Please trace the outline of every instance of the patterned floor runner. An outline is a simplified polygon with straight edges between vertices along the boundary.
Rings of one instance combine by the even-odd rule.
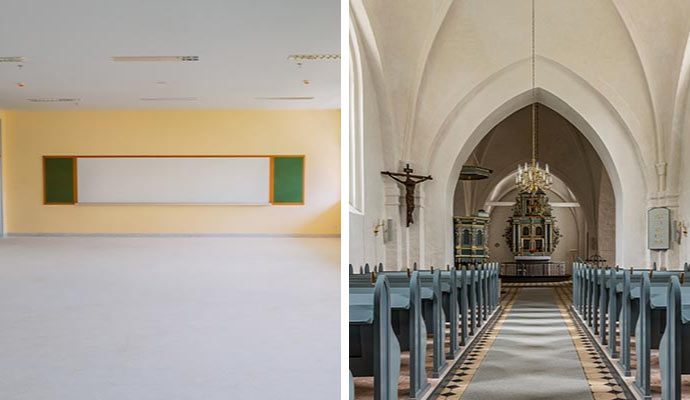
[[[504,286],[503,301],[504,311],[493,328],[484,335],[468,356],[457,365],[431,397],[433,399],[557,399],[626,399],[626,393],[583,331],[574,324],[567,307],[572,297],[571,283],[564,282],[556,284],[522,285],[509,284]]]

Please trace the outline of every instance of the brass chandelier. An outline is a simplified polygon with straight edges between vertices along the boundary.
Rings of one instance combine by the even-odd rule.
[[[535,77],[535,13],[534,0],[532,0],[532,94],[533,98],[532,109],[532,156],[530,164],[518,165],[518,169],[515,183],[520,192],[525,192],[534,193],[547,190],[552,187],[553,181],[548,164],[545,165],[545,169],[540,168],[538,160],[538,105],[536,100]]]

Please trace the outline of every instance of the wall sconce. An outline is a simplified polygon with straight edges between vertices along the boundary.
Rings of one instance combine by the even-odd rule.
[[[374,227],[374,234],[376,237],[380,233],[384,233],[383,239],[384,243],[392,242],[393,238],[393,219],[378,219]]]
[[[688,233],[688,227],[685,221],[682,221],[679,220],[675,221],[675,238],[677,243],[680,244],[682,240],[682,237],[687,237]]]
[[[375,236],[378,236],[379,232],[383,231],[385,226],[384,221],[380,219],[376,221],[373,232]]]

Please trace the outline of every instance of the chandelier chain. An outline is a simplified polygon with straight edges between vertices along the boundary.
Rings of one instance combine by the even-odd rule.
[[[532,0],[532,5],[531,44],[531,48],[532,86],[532,94],[533,98],[532,111],[532,163],[534,167],[538,156],[537,151],[537,142],[538,138],[537,133],[538,128],[537,124],[536,87],[536,65],[535,58],[536,60],[535,49],[535,0]]]
[[[540,168],[537,161],[539,156],[538,147],[539,117],[539,106],[537,101],[536,84],[536,29],[535,0],[532,0],[531,31],[531,42],[532,94],[533,98],[531,112],[531,125],[532,130],[531,135],[532,154],[531,165],[525,163],[524,167],[519,164],[516,179],[516,186],[523,192],[529,192],[533,193],[551,188],[553,181],[547,163],[544,170]]]

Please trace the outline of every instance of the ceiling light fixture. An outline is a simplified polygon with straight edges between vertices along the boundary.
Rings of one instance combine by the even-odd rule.
[[[30,98],[26,100],[30,101],[28,102],[43,103],[47,103],[66,102],[77,102],[81,100],[80,98]]]
[[[288,59],[292,61],[302,61],[323,60],[340,60],[341,58],[340,54],[293,54],[288,56]]]
[[[23,57],[0,57],[0,62],[13,63],[25,62],[27,58]]]
[[[551,188],[553,183],[553,179],[550,173],[548,162],[545,166],[545,169],[540,168],[538,160],[538,106],[536,92],[535,42],[535,17],[534,0],[532,0],[532,44],[531,48],[532,86],[532,94],[533,98],[532,109],[531,134],[532,152],[531,163],[525,163],[524,166],[518,164],[518,170],[515,180],[515,184],[521,192],[535,193],[542,192]]]
[[[255,99],[260,100],[312,100],[315,98],[313,97],[255,97]]]
[[[141,98],[138,100],[145,101],[194,101],[198,100],[198,97],[143,97],[145,98]]]
[[[115,56],[111,59],[116,62],[180,62],[199,61],[199,56]]]

